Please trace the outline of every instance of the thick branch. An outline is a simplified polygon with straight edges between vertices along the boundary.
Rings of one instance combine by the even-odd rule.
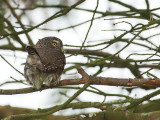
[[[52,87],[48,87],[44,86],[41,90],[43,90],[51,88],[57,88],[58,86],[71,85],[76,85],[88,83],[91,85],[101,85],[118,86],[125,86],[129,87],[136,86],[155,86],[159,87],[160,85],[160,79],[153,79],[149,78],[145,79],[140,79],[134,78],[136,79],[127,78],[129,79],[121,78],[113,78],[101,77],[97,77],[91,76],[87,77],[87,81],[85,76],[81,77],[83,78],[71,79],[67,79],[60,81],[60,84],[56,86],[53,85]],[[30,93],[38,91],[31,87],[27,88],[19,89],[11,89],[7,90],[3,89],[0,89],[0,95],[8,95],[17,94]]]

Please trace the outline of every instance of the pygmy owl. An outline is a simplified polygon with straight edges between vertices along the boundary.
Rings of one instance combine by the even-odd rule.
[[[41,85],[44,84],[47,86],[51,86],[53,84],[55,85],[59,83],[60,77],[64,69],[65,63],[65,56],[63,50],[63,44],[61,40],[55,37],[46,37],[44,38],[39,40],[35,46],[34,47],[30,46],[27,46],[26,49],[27,53],[28,51],[28,56],[26,62],[24,70],[24,75],[26,79],[34,88],[39,89],[43,86]]]

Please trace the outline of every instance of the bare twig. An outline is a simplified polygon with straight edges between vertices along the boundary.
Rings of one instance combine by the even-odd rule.
[[[57,12],[53,15],[41,23],[31,28],[24,30],[26,31],[21,31],[13,34],[13,33],[8,34],[3,36],[3,38],[7,37],[7,36],[16,34],[19,35],[25,33],[27,33],[35,29],[36,28],[37,28],[42,25],[54,19],[67,14],[69,12],[74,8],[85,1],[86,0],[81,0],[79,1],[73,5],[68,8],[63,9]]]
[[[8,64],[15,70],[22,75],[24,74],[21,72],[12,65],[1,55],[0,56],[6,63],[7,61],[7,65]]]
[[[10,4],[8,0],[5,0],[6,3],[14,16],[17,20],[20,25],[24,31],[26,30],[18,15],[16,13]],[[30,44],[30,45],[34,45],[33,42],[30,37],[28,33],[29,32],[25,32],[26,37],[27,37]]]
[[[99,4],[99,0],[97,0],[97,4],[95,9],[93,13],[93,14],[90,25],[87,32],[84,40],[80,49],[80,51],[81,51],[87,39],[89,33],[91,29],[94,19],[95,14]]]

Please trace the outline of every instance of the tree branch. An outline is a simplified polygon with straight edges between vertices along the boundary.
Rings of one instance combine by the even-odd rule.
[[[101,85],[118,86],[125,86],[129,87],[136,86],[153,86],[160,87],[160,79],[153,79],[149,78],[145,79],[139,78],[132,78],[134,79],[128,78],[129,79],[121,78],[114,78],[102,77],[88,76],[88,74],[81,68],[79,68],[78,71],[82,76],[82,78],[72,79],[67,79],[61,80],[59,84],[55,86],[56,85],[54,85],[50,87],[44,86],[39,90],[41,91],[47,89],[53,88],[57,88],[58,86],[73,85],[85,84],[96,85]],[[39,91],[31,87],[27,88],[17,89],[8,89],[10,90],[4,89],[0,89],[0,95],[6,95],[19,94],[30,93],[34,92]]]
[[[60,110],[63,109],[70,103],[78,96],[86,89],[89,85],[87,82],[83,87],[76,92],[73,96],[69,98],[66,102],[59,106],[53,109],[51,109],[51,110],[44,113],[40,113],[30,114],[26,114],[16,115],[12,115],[6,118],[3,119],[5,120],[9,119],[8,120],[12,119],[17,120],[22,120],[29,119],[38,118],[42,117],[47,116]],[[81,69],[77,71],[79,71],[79,72],[86,75],[84,71]]]
[[[16,34],[19,35],[25,33],[27,33],[35,29],[36,28],[37,28],[42,25],[54,19],[62,16],[67,14],[68,13],[74,8],[84,2],[86,0],[81,0],[79,1],[73,5],[67,8],[61,10],[57,12],[53,15],[44,21],[39,24],[34,26],[34,27],[26,29],[24,32],[24,30],[13,34],[13,33],[8,34],[3,36],[3,38],[7,37],[7,36]]]

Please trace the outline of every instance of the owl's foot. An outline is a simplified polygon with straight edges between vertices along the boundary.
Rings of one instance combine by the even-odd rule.
[[[58,80],[56,81],[54,81],[53,84],[55,85],[59,85],[60,81]]]
[[[42,84],[41,88],[45,88],[46,85],[44,84]]]
[[[59,85],[60,82],[58,81],[54,81],[50,83],[48,83],[50,84],[46,83],[46,86],[51,87],[51,86],[55,86]]]
[[[38,90],[34,87],[32,87],[34,91]]]
[[[35,90],[40,90],[42,87],[42,85],[36,85],[38,84],[34,85],[33,84],[33,88],[37,89]]]

